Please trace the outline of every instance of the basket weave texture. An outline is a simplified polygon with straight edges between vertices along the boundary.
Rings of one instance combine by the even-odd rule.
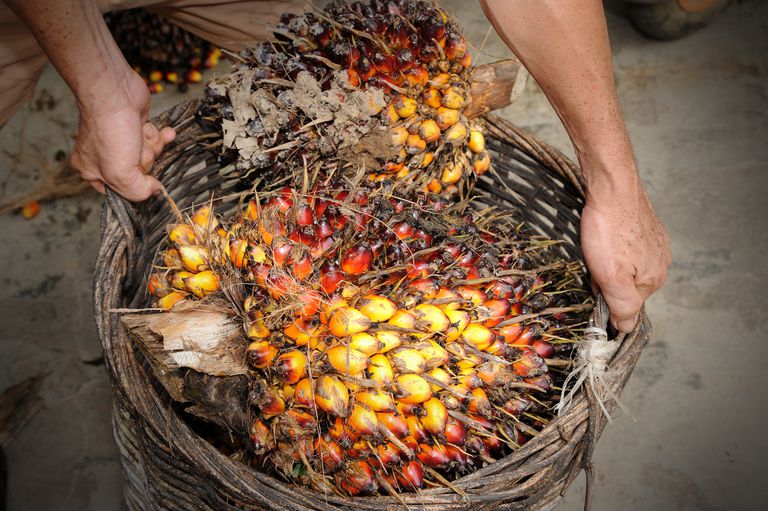
[[[124,494],[129,508],[136,511],[181,510],[370,510],[413,509],[434,511],[524,509],[548,509],[555,505],[582,468],[587,472],[587,506],[591,500],[591,454],[606,422],[589,383],[579,391],[571,407],[526,444],[508,456],[453,483],[464,495],[447,488],[428,489],[416,494],[403,494],[402,501],[388,496],[348,498],[317,493],[310,489],[291,485],[227,457],[192,430],[150,370],[140,352],[133,347],[120,323],[120,309],[148,306],[146,283],[158,245],[166,234],[165,227],[174,217],[162,196],[133,206],[108,190],[101,218],[102,240],[95,273],[94,291],[95,315],[114,394],[113,432],[121,454],[126,485]],[[478,205],[516,208],[531,229],[552,239],[563,239],[560,249],[571,259],[579,259],[578,236],[579,214],[583,204],[583,182],[579,169],[559,152],[497,116],[486,115],[484,121],[495,171],[482,177],[476,188]],[[216,138],[203,133],[194,120],[196,100],[179,104],[154,121],[159,126],[175,126],[178,136],[156,163],[153,173],[162,181],[181,209],[204,202],[213,191],[218,198],[226,195],[229,181],[210,148]],[[610,364],[609,395],[619,396],[652,332],[648,318],[642,313],[635,331],[614,340],[620,345]],[[590,321],[593,326],[606,328],[609,314],[600,296]],[[605,403],[610,411],[617,405],[610,397]]]

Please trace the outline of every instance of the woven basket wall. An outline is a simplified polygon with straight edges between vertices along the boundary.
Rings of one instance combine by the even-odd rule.
[[[343,498],[289,485],[228,458],[192,430],[134,347],[121,326],[119,309],[148,306],[146,283],[157,246],[165,235],[164,225],[174,218],[164,198],[155,198],[134,206],[109,191],[102,212],[102,241],[96,267],[94,293],[97,325],[114,391],[114,435],[121,452],[126,485],[124,494],[129,508],[136,511],[173,510],[379,510],[404,508],[401,502],[391,497]],[[465,497],[443,487],[401,496],[410,509],[442,511],[462,510],[551,509],[581,470],[586,469],[590,483],[592,449],[606,422],[588,385],[579,393],[572,407],[516,452],[454,483],[466,493]],[[561,248],[569,258],[579,258],[578,239],[579,213],[583,203],[583,184],[578,168],[557,151],[498,117],[489,115],[484,118],[495,171],[478,183],[478,204],[518,208],[529,227],[550,238],[565,240]],[[228,181],[209,147],[216,137],[203,135],[194,120],[195,100],[180,104],[156,119],[157,126],[176,126],[177,138],[165,151],[153,170],[182,209],[208,199],[212,190],[218,198],[226,194]],[[620,346],[610,365],[612,394],[618,397],[650,335],[650,324],[644,313],[633,333],[616,339]],[[591,320],[593,326],[607,327],[607,307],[599,296]],[[616,404],[608,399],[610,411]],[[588,484],[587,501],[592,485]]]

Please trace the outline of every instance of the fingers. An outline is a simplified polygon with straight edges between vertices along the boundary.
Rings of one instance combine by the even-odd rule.
[[[627,270],[607,278],[601,278],[595,275],[595,281],[599,286],[610,310],[611,322],[620,332],[626,333],[631,331],[634,327],[645,298],[636,285],[634,277],[631,272]]]

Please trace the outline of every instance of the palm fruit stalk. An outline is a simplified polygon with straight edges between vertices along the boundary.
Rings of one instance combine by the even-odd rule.
[[[433,485],[446,485],[520,447],[551,420],[574,343],[585,322],[589,299],[581,284],[581,266],[560,260],[550,242],[527,235],[514,215],[474,212],[433,197],[412,204],[379,191],[302,192],[288,187],[250,201],[239,215],[226,219],[216,218],[208,204],[182,223],[169,226],[168,241],[149,283],[158,306],[171,309],[181,300],[221,301],[239,312],[243,322],[253,421],[248,431],[233,432],[249,439],[252,464],[321,491],[349,495],[406,492]]]
[[[182,92],[186,92],[189,83],[198,83],[202,81],[204,70],[216,67],[221,55],[221,50],[195,35],[167,21],[160,16],[141,8],[110,12],[105,15],[105,20],[118,46],[128,62],[139,75],[144,79],[151,93],[160,93],[169,85],[174,85]]]
[[[490,156],[486,150],[482,126],[463,114],[470,103],[472,68],[467,44],[454,20],[433,3],[420,0],[375,1],[331,4],[324,10],[299,15],[287,14],[274,30],[275,39],[240,54],[233,72],[215,79],[207,87],[205,100],[198,116],[202,124],[223,134],[224,157],[235,160],[237,175],[246,176],[246,184],[250,186],[256,170],[268,183],[288,172],[295,176],[293,185],[301,185],[307,171],[325,186],[366,185],[370,187],[398,187],[398,195],[428,191],[449,197],[465,195],[474,178],[490,169]]]

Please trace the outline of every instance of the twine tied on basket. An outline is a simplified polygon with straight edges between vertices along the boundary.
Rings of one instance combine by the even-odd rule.
[[[572,403],[574,398],[585,382],[589,382],[596,401],[609,423],[612,419],[604,403],[605,398],[612,398],[623,408],[616,395],[611,389],[607,382],[608,372],[608,364],[619,347],[620,342],[609,341],[606,329],[590,325],[585,331],[585,338],[579,345],[577,358],[574,369],[567,376],[562,388],[560,401],[556,406],[557,413],[562,414]],[[574,379],[573,385],[569,390],[568,385]]]

